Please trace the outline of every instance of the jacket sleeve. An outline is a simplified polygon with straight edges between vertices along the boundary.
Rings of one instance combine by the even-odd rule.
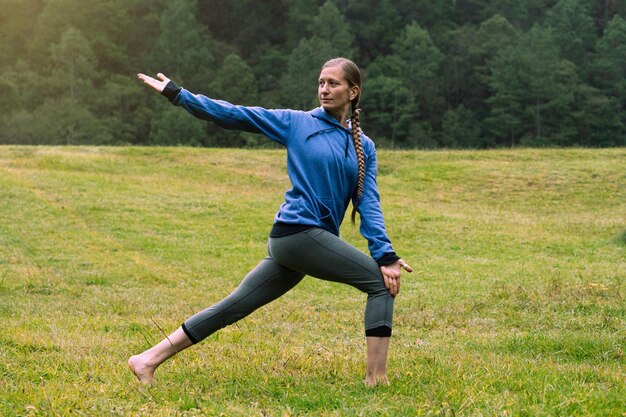
[[[377,184],[377,164],[376,151],[372,141],[370,141],[369,152],[366,151],[366,174],[364,184],[362,197],[357,203],[357,211],[359,212],[361,220],[360,229],[361,234],[367,239],[370,255],[381,265],[388,265],[400,259],[395,253],[389,238],[388,238],[380,202],[380,196]]]
[[[199,94],[194,94],[183,88],[167,86],[163,93],[173,104],[184,108],[195,117],[213,122],[223,128],[263,134],[275,142],[285,145],[289,136],[291,110],[270,110],[259,107],[250,107],[235,105],[225,101],[212,99]]]

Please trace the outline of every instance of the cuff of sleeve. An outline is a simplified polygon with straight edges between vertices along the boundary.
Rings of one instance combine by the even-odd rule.
[[[181,326],[184,332],[191,341],[194,344],[200,343],[199,342],[189,331],[186,326],[184,322],[183,322]]]
[[[397,256],[395,252],[390,252],[392,253],[387,253],[380,258],[380,259],[376,260],[379,266],[384,266],[392,264],[400,259],[401,258]]]
[[[174,82],[170,80],[161,93],[164,96],[171,102],[176,98],[181,89],[181,87],[177,86]]]

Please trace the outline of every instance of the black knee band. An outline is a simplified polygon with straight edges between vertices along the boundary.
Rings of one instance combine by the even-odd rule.
[[[187,336],[191,341],[193,344],[197,344],[199,341],[195,339],[188,330],[185,325],[185,323],[184,322],[181,326],[182,329]]]
[[[366,336],[369,337],[391,337],[392,331],[391,327],[385,326],[380,326],[375,328],[371,329],[365,331]]]

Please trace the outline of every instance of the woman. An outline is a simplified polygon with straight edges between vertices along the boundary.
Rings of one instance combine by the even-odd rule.
[[[394,297],[399,293],[401,268],[412,273],[411,268],[396,255],[386,234],[376,181],[376,155],[373,142],[360,131],[358,106],[361,90],[360,70],[353,62],[344,58],[336,58],[325,63],[319,76],[318,95],[321,107],[308,112],[289,110],[269,110],[257,107],[244,107],[194,94],[177,86],[160,72],[157,79],[139,73],[139,79],[165,96],[175,105],[181,106],[198,118],[209,120],[225,128],[260,133],[287,147],[287,171],[293,187],[285,193],[285,200],[276,215],[268,243],[268,256],[246,276],[237,289],[223,300],[191,317],[168,337],[150,349],[129,359],[128,364],[140,382],[151,383],[157,367],[171,356],[204,339],[214,332],[241,319],[256,309],[281,296],[300,282],[305,275],[348,284],[368,294],[365,312],[365,329],[367,349],[366,384],[388,383],[386,372],[387,355],[391,333]],[[358,210],[361,219],[360,232],[367,239],[371,258],[339,238],[339,228],[351,200],[353,205],[352,222]]]

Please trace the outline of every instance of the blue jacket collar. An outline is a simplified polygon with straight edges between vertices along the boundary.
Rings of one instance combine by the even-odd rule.
[[[312,116],[316,118],[324,121],[342,129],[349,131],[349,129],[343,126],[331,115],[325,110],[321,107],[318,107],[308,112],[312,115]]]

